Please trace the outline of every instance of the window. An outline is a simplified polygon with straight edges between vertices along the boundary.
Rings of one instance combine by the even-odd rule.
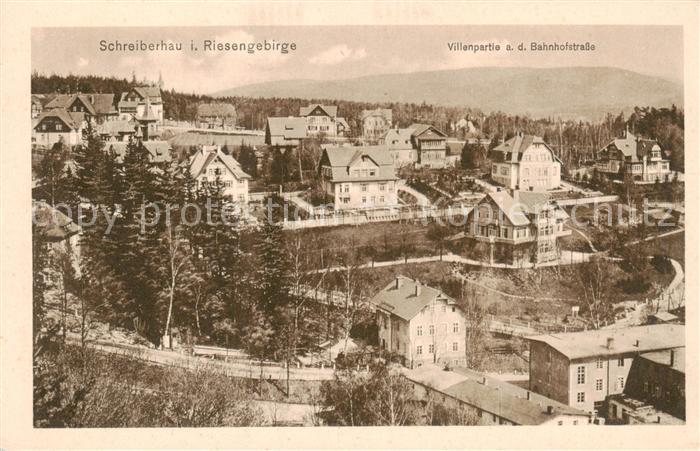
[[[361,186],[361,190],[362,192],[366,192],[367,190],[367,184],[362,184]]]
[[[459,349],[458,342],[453,342],[452,346],[452,350],[454,351],[458,351]]]
[[[364,205],[367,201],[367,200],[366,196],[363,196],[362,198],[362,202]]]
[[[578,420],[574,420],[573,423],[573,425],[578,425]]]
[[[422,346],[420,345],[418,346],[417,346],[416,350],[416,354],[418,355],[422,355]]]
[[[422,336],[422,326],[417,326],[417,336]]]
[[[599,378],[597,379],[596,380],[596,384],[595,382],[596,390],[598,391],[602,391],[603,389],[603,379]]]
[[[386,189],[386,185],[385,183],[381,183],[379,186],[380,191],[385,191]]]
[[[624,367],[625,365],[624,357],[620,357],[618,360],[618,367]]]
[[[585,401],[585,392],[578,392],[577,395],[577,402],[580,403],[584,403]]]
[[[455,313],[456,309],[453,305],[452,310],[453,313],[454,311]]]
[[[443,305],[441,308],[442,312],[445,313],[446,311],[446,305]]]
[[[603,368],[603,360],[599,358],[596,362],[596,368],[601,369]]]
[[[434,325],[430,325],[429,328],[429,335],[433,336],[435,331],[434,329]]]
[[[623,376],[617,378],[617,388],[618,390],[622,390],[624,389],[625,379]]]
[[[430,344],[428,348],[428,353],[430,354],[434,354],[434,345],[432,344]]]
[[[578,366],[577,369],[577,383],[580,384],[585,384],[585,366]]]
[[[369,175],[371,176],[375,176],[376,174],[376,170],[374,169],[370,169],[369,171]]]
[[[459,324],[460,323],[457,322],[453,323],[453,333],[459,333]]]
[[[384,196],[380,196],[380,203],[384,203],[385,202],[385,198]]]
[[[560,426],[564,425],[563,424],[563,421],[561,420],[559,420],[557,424]]]

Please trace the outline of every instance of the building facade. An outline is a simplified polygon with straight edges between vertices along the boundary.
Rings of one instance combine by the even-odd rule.
[[[612,395],[622,394],[625,389],[634,359],[641,353],[676,348],[684,345],[684,325],[653,325],[616,329],[557,334],[528,337],[530,344],[530,390],[563,403],[600,416],[604,416],[606,399]]]
[[[432,125],[424,124],[413,124],[408,128],[412,130],[411,135],[411,141],[417,157],[416,164],[419,167],[438,169],[447,167],[446,153],[447,147],[447,135],[443,132]]]
[[[305,118],[289,117],[268,117],[266,122],[265,139],[265,143],[272,147],[284,150],[292,149],[298,147],[307,136],[306,128],[307,124]]]
[[[219,146],[202,146],[191,158],[189,166],[192,177],[196,180],[198,189],[204,188],[218,180],[219,180],[223,187],[223,195],[233,202],[244,205],[249,203],[248,182],[251,177],[243,171],[239,163],[230,155],[223,152]]]
[[[550,147],[541,137],[519,133],[517,135],[501,144],[490,151],[491,167],[491,179],[509,189],[541,191],[559,189],[561,182],[561,162]]]
[[[446,364],[452,366],[462,366],[466,364],[466,350],[465,345],[466,329],[466,320],[463,312],[454,300],[437,289],[422,284],[418,281],[402,276],[398,276],[371,299],[376,307],[380,349],[402,356],[406,365],[410,367],[420,366],[425,363]]]
[[[307,136],[317,136],[322,134],[331,138],[345,135],[349,131],[349,127],[345,119],[337,116],[337,106],[333,106],[314,104],[306,107],[301,107],[299,117],[304,118],[306,122],[306,132]]]
[[[396,168],[399,168],[409,166],[413,166],[417,160],[417,154],[413,147],[411,139],[412,129],[405,129],[393,128],[386,131],[382,139],[389,153]]]
[[[160,87],[154,86],[138,86],[132,88],[128,91],[121,94],[118,106],[119,119],[128,120],[138,117],[142,117],[148,114],[153,114],[156,118],[158,123],[162,125],[164,117],[163,104]]]
[[[600,172],[612,176],[622,176],[629,173],[635,181],[651,182],[662,182],[671,174],[670,165],[670,160],[666,159],[658,142],[654,140],[640,138],[626,130],[623,138],[614,139],[598,152],[596,165],[596,169]]]
[[[58,95],[45,105],[45,110],[52,110],[57,109],[64,110],[70,113],[80,113],[84,115],[85,120],[97,124],[101,124],[107,121],[118,120],[118,112],[114,105],[114,94],[92,93],[94,94],[86,94]]]
[[[81,112],[69,112],[63,109],[57,109],[44,110],[36,120],[36,123],[33,128],[33,138],[34,144],[45,147],[50,147],[58,142],[62,142],[68,146],[74,146],[81,143],[83,130],[86,125],[85,115]]]
[[[361,147],[325,147],[319,165],[319,173],[324,191],[334,199],[335,210],[370,209],[384,209],[396,207],[398,203],[397,194],[397,179],[393,164],[385,148],[381,146],[365,146]]]
[[[524,264],[529,263],[539,264],[559,259],[558,238],[570,234],[571,230],[565,230],[564,225],[568,215],[552,201],[547,193],[515,191],[512,196],[506,191],[489,192],[467,215],[465,233],[457,237],[475,241],[481,251],[479,255],[482,260],[492,263]]]
[[[386,133],[392,126],[393,121],[392,116],[393,113],[391,109],[386,109],[378,108],[374,110],[363,110],[361,114],[362,134],[364,140],[369,143],[376,144],[380,142]]]

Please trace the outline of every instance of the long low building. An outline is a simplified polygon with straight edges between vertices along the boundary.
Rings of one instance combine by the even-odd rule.
[[[634,359],[639,355],[647,352],[667,350],[685,346],[685,329],[683,325],[662,324],[656,325],[533,336],[527,338],[530,342],[530,390],[561,402],[597,415],[603,416],[606,400],[610,396],[624,393],[626,387]]]
[[[590,424],[590,415],[583,411],[537,394],[517,386],[468,369],[460,368],[453,371],[447,371],[433,364],[426,364],[416,369],[403,371],[404,376],[411,382],[414,396],[418,401],[428,402],[430,400],[440,403],[447,407],[465,409],[473,415],[478,425],[510,425],[581,426]]]

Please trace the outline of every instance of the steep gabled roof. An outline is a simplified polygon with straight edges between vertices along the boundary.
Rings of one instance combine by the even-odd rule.
[[[337,106],[333,105],[312,104],[306,107],[300,107],[300,116],[305,117],[309,115],[317,108],[319,108],[324,111],[324,113],[331,117],[335,118],[337,115]]]
[[[393,280],[383,289],[373,297],[370,301],[379,308],[403,319],[409,321],[419,313],[424,308],[438,298],[446,300],[450,304],[457,304],[454,299],[446,295],[439,290],[426,285],[421,284],[420,282],[404,276],[399,275]],[[417,286],[421,287],[416,295]]]
[[[387,147],[391,149],[401,150],[404,149],[412,149],[411,137],[413,130],[408,128],[400,129],[391,128],[387,131],[384,136],[384,142]],[[395,144],[394,141],[398,141]]]
[[[204,146],[192,156],[190,162],[190,174],[195,178],[199,176],[211,163],[217,159],[222,162],[227,169],[233,173],[236,178],[240,180],[245,179],[249,179],[252,177],[243,171],[239,163],[230,155],[225,153],[217,146]]]
[[[71,129],[77,130],[81,128],[84,117],[84,113],[72,113],[62,109],[57,108],[43,111],[36,120],[36,125],[34,126],[35,130],[45,118],[53,117],[58,119]]]
[[[489,192],[478,204],[490,200],[496,204],[499,210],[503,212],[509,221],[515,226],[522,226],[530,224],[530,222],[525,211],[524,210],[522,205],[517,202],[505,191],[498,191],[494,192]]]
[[[554,159],[560,163],[561,161],[545,141],[540,136],[530,135],[519,133],[513,137],[491,150],[491,152],[496,154],[501,153],[504,162],[509,162],[516,163],[520,161],[524,152],[534,144],[540,144],[545,146],[551,153]]]
[[[415,123],[407,127],[412,130],[411,135],[415,138],[420,139],[421,135],[425,134],[426,132],[431,131],[437,136],[447,138],[447,134],[429,124]]]

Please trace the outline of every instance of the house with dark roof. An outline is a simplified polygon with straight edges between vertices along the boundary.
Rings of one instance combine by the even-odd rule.
[[[118,108],[119,118],[123,120],[129,120],[133,118],[153,115],[159,124],[163,124],[163,104],[160,87],[155,86],[134,86],[129,91],[121,93],[118,104]]]
[[[392,126],[393,119],[392,117],[393,113],[391,109],[386,109],[378,108],[373,110],[363,110],[360,116],[360,120],[362,128],[362,135],[364,140],[368,143],[378,143]]]
[[[384,146],[338,147],[326,146],[323,151],[318,169],[324,191],[334,199],[335,210],[368,209],[392,209],[398,205],[396,180],[398,180],[392,160]]]
[[[349,125],[345,119],[337,115],[338,111],[337,106],[331,105],[313,104],[305,107],[300,107],[299,117],[304,118],[307,124],[306,131],[308,136],[316,136],[322,134],[328,137],[332,137],[343,136],[349,132]]]
[[[463,410],[475,419],[477,425],[576,426],[590,425],[590,415],[586,412],[561,403],[515,385],[466,368],[458,368],[448,371],[434,364],[426,364],[418,368],[403,370],[403,375],[413,387],[413,395],[416,400],[423,403],[433,402],[450,408]]]
[[[137,120],[115,120],[103,122],[96,127],[96,131],[103,141],[107,142],[114,141],[122,141],[126,142],[137,135],[140,126]]]
[[[61,109],[73,113],[82,113],[86,120],[99,124],[108,121],[118,119],[118,112],[114,105],[114,94],[93,93],[87,94],[77,94],[63,94],[57,95],[49,102],[45,106],[46,110]]]
[[[229,103],[218,102],[216,103],[203,103],[198,105],[196,119],[198,128],[226,130],[231,130],[235,129],[237,118],[235,106]]]
[[[439,290],[407,277],[399,275],[369,300],[376,308],[376,319],[378,327],[379,346],[383,350],[401,356],[406,366],[415,367],[428,363],[455,366],[466,365],[465,330],[467,323],[463,312],[455,300]]]
[[[157,166],[170,163],[172,160],[172,150],[168,141],[156,140],[149,140],[147,141],[141,140],[137,142],[142,145],[148,152],[150,162]],[[114,151],[118,162],[123,162],[129,143],[128,141],[107,141],[104,149]]]
[[[33,131],[33,142],[39,146],[50,147],[61,140],[66,146],[74,146],[80,143],[82,139],[82,133],[86,123],[85,113],[81,112],[70,112],[61,108],[45,109],[34,122]]]
[[[515,136],[494,148],[488,154],[492,162],[491,167],[491,177],[493,181],[504,186],[509,189],[539,191],[558,189],[561,183],[561,167],[562,163],[548,144],[540,136],[528,135],[518,132]]]
[[[468,213],[464,232],[452,237],[452,241],[467,240],[469,252],[472,256],[491,263],[523,264],[528,263],[538,264],[556,260],[559,256],[558,238],[570,234],[572,230],[565,230],[564,224],[568,216],[551,198],[549,194],[544,192],[514,191],[512,196],[505,189],[494,192],[490,192],[480,200],[474,208]]]
[[[223,186],[223,195],[233,202],[243,205],[247,205],[249,200],[248,189],[248,181],[252,178],[248,174],[244,172],[239,163],[230,155],[222,151],[221,146],[201,146],[197,152],[190,157],[189,166],[190,173],[197,183],[197,189],[204,189],[211,184],[218,181]]]
[[[670,161],[665,155],[657,141],[649,139],[645,139],[633,134],[626,130],[623,137],[614,139],[598,152],[596,165],[596,169],[600,172],[612,176],[622,176],[627,173],[632,175],[633,179],[637,181],[652,182],[657,180],[662,182],[671,174]]]
[[[530,357],[529,386],[530,390],[569,405],[600,416],[604,416],[606,401],[610,396],[624,393],[627,387],[633,362],[642,354],[669,350],[685,346],[685,329],[684,325],[663,324],[652,325],[533,336],[527,337],[530,343]]]

